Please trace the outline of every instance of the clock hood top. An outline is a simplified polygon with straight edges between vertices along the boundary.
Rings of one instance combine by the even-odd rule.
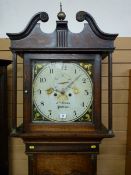
[[[102,32],[96,23],[93,17],[88,13],[83,11],[79,11],[76,15],[76,20],[80,22],[84,21],[84,20],[88,22],[84,24],[84,27],[81,33],[72,33],[68,28],[68,21],[64,20],[65,16],[64,12],[60,12],[58,13],[58,17],[59,21],[56,21],[56,28],[54,32],[52,33],[43,33],[40,27],[40,23],[38,23],[38,21],[47,22],[49,18],[47,13],[45,12],[40,12],[38,13],[32,18],[27,26],[22,32],[18,33],[7,33],[7,34],[11,41],[11,50],[17,52],[17,53],[22,52],[28,52],[32,51],[35,52],[39,51],[48,53],[55,52],[55,53],[66,52],[64,51],[71,53],[75,52],[82,53],[92,53],[97,52],[95,53],[101,52],[104,58],[108,53],[113,51],[114,49],[114,41],[118,34],[110,34]]]

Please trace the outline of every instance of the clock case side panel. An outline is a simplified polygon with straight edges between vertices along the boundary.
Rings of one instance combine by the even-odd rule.
[[[29,128],[28,128],[29,123],[31,123],[31,117],[30,119],[31,111],[31,97],[30,95],[32,90],[31,85],[31,75],[32,71],[30,63],[30,60],[25,58],[23,64],[24,64],[23,67],[23,132],[27,132]]]
[[[93,104],[94,108],[93,113],[94,117],[94,121],[95,127],[97,130],[101,130],[102,125],[101,120],[101,57],[102,56],[98,55],[95,57],[94,64],[94,71],[93,84],[94,82],[93,90],[93,94],[94,106]]]
[[[3,175],[8,175],[9,173],[9,166],[8,149],[8,144],[9,130],[9,126],[8,119],[9,121],[8,114],[8,110],[7,106],[8,102],[7,87],[7,66],[13,61],[9,60],[0,59],[0,136],[1,140],[0,145],[0,174]]]
[[[28,133],[37,132],[65,132],[69,132],[67,131],[74,132],[95,132],[95,130],[100,129],[101,121],[101,70],[101,56],[98,54],[39,54],[35,53],[32,54],[30,53],[24,55],[24,95],[23,93],[24,99],[24,121],[24,132]],[[93,116],[94,120],[93,120],[92,124],[85,122],[81,123],[83,122],[75,123],[76,122],[70,123],[52,123],[54,122],[38,124],[36,123],[32,123],[31,118],[32,120],[32,70],[31,65],[32,67],[32,62],[33,60],[42,61],[50,61],[54,62],[56,61],[60,61],[73,62],[71,61],[80,62],[84,62],[91,61],[93,64],[93,98]]]

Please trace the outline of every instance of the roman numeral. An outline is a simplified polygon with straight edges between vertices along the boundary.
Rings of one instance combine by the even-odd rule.
[[[39,89],[38,88],[38,92],[40,95],[42,91]]]
[[[40,83],[46,82],[46,78],[40,77]]]
[[[76,70],[75,68],[75,75],[77,71]]]
[[[73,111],[74,115],[76,115],[76,111]]]
[[[90,94],[89,93],[88,90],[85,90],[86,95]]]
[[[83,78],[82,81],[84,83],[86,83],[86,78]]]
[[[53,74],[53,69],[50,69],[50,74]]]
[[[44,105],[44,102],[42,100],[41,105],[45,106]]]

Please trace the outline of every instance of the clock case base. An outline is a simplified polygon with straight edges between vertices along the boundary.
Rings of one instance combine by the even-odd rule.
[[[29,174],[30,175],[96,175],[97,173],[97,156],[99,153],[99,145],[103,137],[109,137],[109,133],[103,133],[100,138],[100,132],[98,135],[94,134],[94,139],[92,135],[86,134],[86,132],[83,136],[81,132],[79,136],[79,138],[75,133],[72,135],[68,134],[68,136],[64,134],[62,135],[58,138],[50,137],[52,136],[48,133],[44,135],[31,136],[31,137],[24,135],[23,134],[23,139],[26,146],[26,151],[25,151],[28,156]],[[114,135],[110,135],[111,138]]]
[[[49,143],[44,143],[46,144],[40,143],[35,144],[32,147],[32,143],[27,143],[26,146],[26,154],[28,155],[29,161],[29,175],[80,175],[96,175],[96,171],[97,167],[96,167],[98,147],[96,143],[84,143],[83,145],[79,143],[58,143],[54,143],[54,145]],[[91,147],[94,148],[94,151],[91,150]]]
[[[113,137],[113,134],[108,134],[107,130],[103,126],[103,131],[98,131],[98,133],[94,132],[89,134],[89,132],[76,134],[77,133],[70,133],[66,134],[61,132],[58,136],[58,133],[41,133],[33,134],[35,133],[27,134],[20,134],[16,135],[14,134],[15,137],[22,137],[25,144],[25,151],[28,157],[28,175],[96,175],[97,173],[97,156],[99,153],[99,145],[102,139],[106,137]]]

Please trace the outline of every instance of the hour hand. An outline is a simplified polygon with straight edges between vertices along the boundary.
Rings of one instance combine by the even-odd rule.
[[[78,76],[65,87],[64,90],[65,91],[69,88],[80,78],[81,74]]]
[[[60,82],[57,84],[66,84],[70,82],[67,81],[63,81],[65,82]]]

